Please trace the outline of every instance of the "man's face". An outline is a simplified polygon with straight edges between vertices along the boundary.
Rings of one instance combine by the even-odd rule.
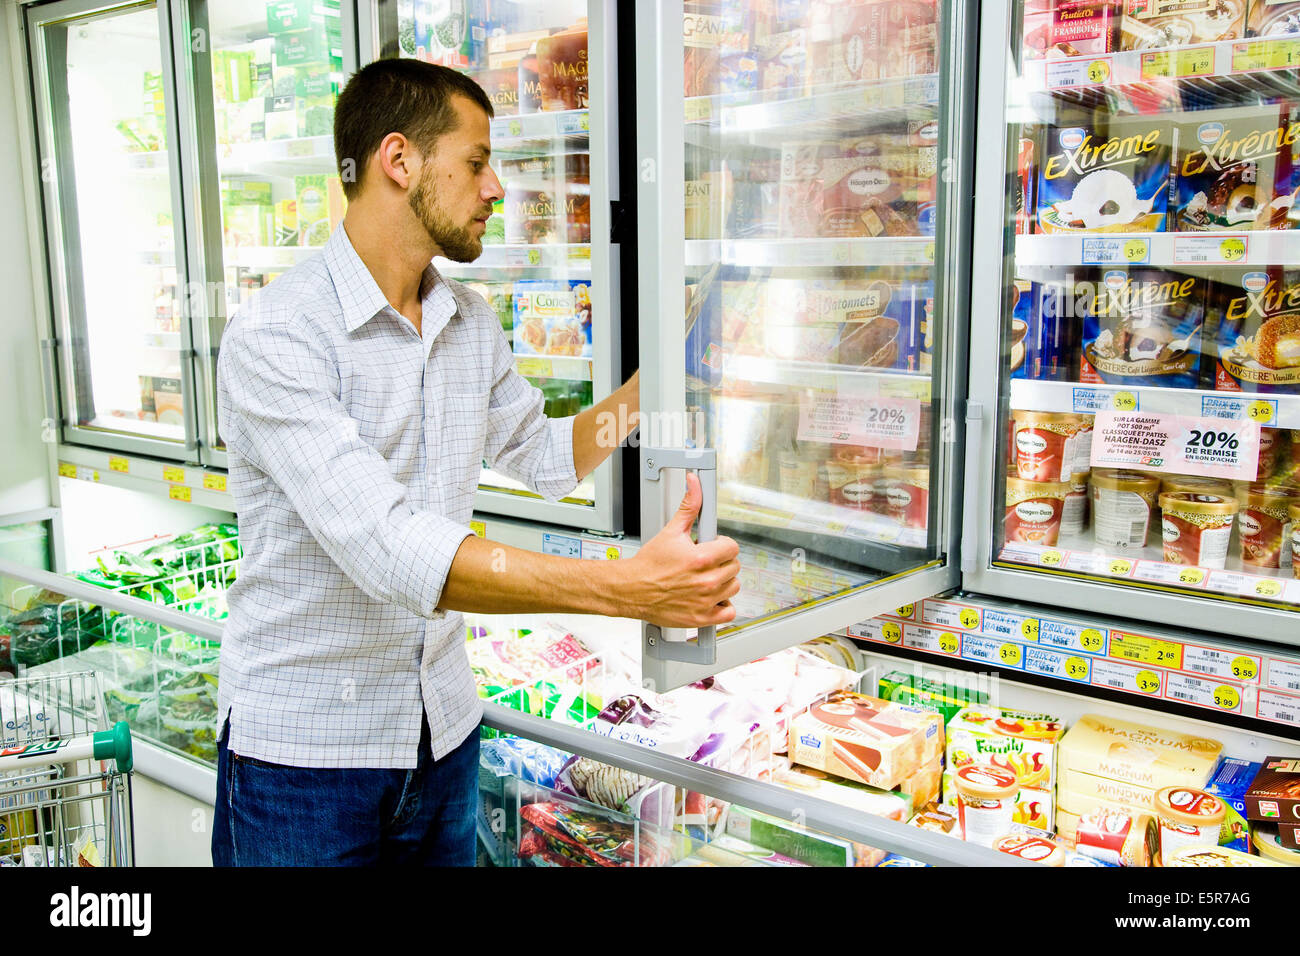
[[[489,121],[486,113],[468,98],[456,95],[452,102],[459,121],[456,128],[438,139],[431,155],[425,157],[419,178],[409,197],[410,207],[445,257],[455,262],[471,262],[481,254],[483,237],[493,204],[504,196],[502,185],[488,163],[490,155]]]

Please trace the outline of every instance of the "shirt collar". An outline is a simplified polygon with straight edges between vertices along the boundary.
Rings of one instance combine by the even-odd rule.
[[[346,330],[350,333],[357,330],[378,314],[386,310],[394,311],[350,241],[341,221],[323,249],[327,267],[338,291]],[[421,282],[422,324],[425,340],[430,339],[445,326],[456,310],[454,297],[444,284],[441,276],[431,262],[424,270]]]

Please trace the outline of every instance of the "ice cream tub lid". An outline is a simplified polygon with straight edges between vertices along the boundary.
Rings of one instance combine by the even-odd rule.
[[[1071,413],[1032,411],[1026,410],[1016,410],[1013,415],[1017,427],[1039,425],[1071,425],[1081,427],[1084,423],[1083,416]]]
[[[1008,834],[996,839],[993,845],[995,850],[1027,860],[1049,866],[1065,866],[1065,854],[1062,848],[1052,840],[1043,837]]]
[[[1060,482],[1036,482],[1015,478],[1007,478],[1006,483],[1006,503],[1010,505],[1038,498],[1056,498],[1063,499],[1069,496],[1072,490],[1072,483]]]
[[[1189,825],[1197,827],[1216,827],[1221,825],[1226,815],[1226,805],[1217,797],[1205,791],[1188,787],[1174,786],[1159,790],[1155,796],[1155,804],[1159,818],[1168,825]]]
[[[1180,848],[1163,859],[1163,866],[1170,867],[1273,867],[1281,864],[1222,846],[1207,846],[1191,845]]]
[[[1230,496],[1233,488],[1228,480],[1197,476],[1169,475],[1161,478],[1161,493],[1188,492],[1226,496]]]
[[[958,770],[954,779],[955,786],[962,796],[974,799],[996,799],[1014,796],[1019,790],[1018,779],[1013,771],[980,764],[973,764],[962,767]]]
[[[1140,472],[1117,469],[1095,469],[1091,476],[1091,481],[1094,486],[1118,491],[1127,491],[1141,493],[1156,493],[1160,485],[1160,479]]]
[[[1231,498],[1203,493],[1178,491],[1180,492],[1163,492],[1158,499],[1161,510],[1168,513],[1208,516],[1231,516],[1237,512],[1237,502]]]
[[[1252,822],[1250,826],[1251,842],[1258,851],[1261,857],[1283,865],[1300,867],[1300,850],[1295,849],[1282,845],[1277,825],[1272,823]]]

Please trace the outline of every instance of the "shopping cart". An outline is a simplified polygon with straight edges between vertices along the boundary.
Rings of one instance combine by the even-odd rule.
[[[45,677],[0,680],[0,865],[68,867],[83,866],[132,866],[134,841],[131,805],[132,753],[130,731],[125,721],[109,726],[97,674],[91,671]]]

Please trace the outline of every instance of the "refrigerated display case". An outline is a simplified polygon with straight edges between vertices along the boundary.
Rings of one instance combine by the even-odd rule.
[[[736,622],[720,635],[646,630],[647,677],[668,688],[706,672],[824,632],[834,619],[866,617],[952,585],[959,429],[955,415],[965,376],[964,198],[970,160],[963,143],[971,109],[967,31],[974,23],[952,4],[935,2],[783,5],[764,3],[657,2],[637,5],[640,209],[642,404],[650,419],[641,434],[643,535],[651,535],[675,509],[678,485],[659,479],[663,467],[699,469],[704,482],[708,523],[742,543],[741,564],[761,567],[779,586],[741,592]],[[803,586],[809,576],[824,582],[813,595]]]
[[[965,587],[992,595],[1035,595],[1062,606],[1104,609],[1133,618],[1294,644],[1300,634],[1300,575],[1294,569],[1293,531],[1300,527],[1300,356],[1296,343],[1300,250],[1297,59],[1300,45],[1295,3],[1158,4],[1025,1],[983,10],[980,92],[992,121],[979,130],[975,228],[1001,237],[975,246],[973,299],[1001,316],[997,335],[972,340],[971,368],[998,369],[998,375],[972,376],[971,400],[986,426],[967,479],[980,490],[967,516]]]
[[[435,259],[437,269],[480,293],[496,310],[513,348],[519,373],[542,391],[548,417],[570,417],[608,396],[626,378],[620,358],[621,319],[618,245],[612,234],[613,204],[619,203],[619,131],[616,92],[618,5],[608,0],[556,0],[525,4],[501,0],[371,0],[360,5],[365,60],[399,55],[451,67],[468,74],[485,89],[495,108],[491,125],[492,165],[506,190],[488,223],[482,256],[470,264]],[[621,461],[617,453],[560,502],[546,502],[515,480],[485,466],[480,482],[476,510],[609,533],[623,531]]]

